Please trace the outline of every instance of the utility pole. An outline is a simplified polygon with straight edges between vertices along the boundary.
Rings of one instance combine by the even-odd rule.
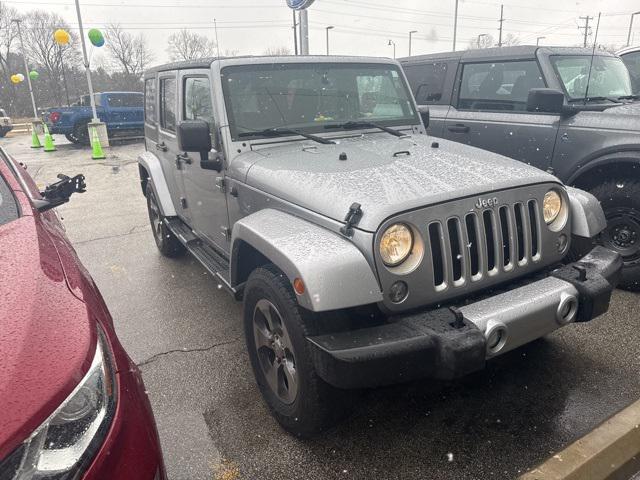
[[[455,0],[455,7],[454,20],[453,41],[453,51],[456,51],[456,46],[457,30],[458,16],[458,12],[459,0]]]
[[[298,49],[298,39],[297,30],[298,24],[296,16],[296,11],[292,9],[293,21],[293,25],[294,45],[294,49],[296,57],[299,54]]]
[[[499,22],[499,32],[498,47],[502,47],[502,39],[503,29],[504,15],[503,17],[504,6],[505,5],[501,4],[501,10]]]
[[[628,31],[628,35],[627,39],[626,46],[630,46],[631,44],[631,37],[633,24],[634,18],[635,15],[639,15],[640,13],[640,11],[638,11],[631,14],[630,22]]]
[[[26,78],[28,83],[28,87],[30,94],[33,110],[34,115],[34,119],[38,119],[38,114],[34,95],[30,76],[29,75],[29,70],[22,36],[21,31],[21,19],[12,19],[12,23],[13,22],[17,23],[18,35],[24,63],[25,73]]]
[[[412,35],[418,32],[415,30],[413,30],[409,32],[409,51],[408,55],[411,56],[412,46]]]
[[[299,13],[300,29],[301,55],[309,55],[309,37],[308,16],[307,9],[302,9]]]
[[[325,26],[326,34],[326,54],[328,57],[329,53],[329,30],[334,29],[334,26],[327,26],[326,28]]]
[[[584,29],[584,41],[583,46],[587,48],[588,40],[588,36],[590,32],[589,21],[593,19],[593,17],[589,16],[585,16],[583,17],[579,17],[580,20],[585,20],[585,26],[583,27],[577,27],[580,29]]]
[[[547,38],[544,36],[540,36],[536,38],[536,46],[540,46],[539,45],[540,40]]]

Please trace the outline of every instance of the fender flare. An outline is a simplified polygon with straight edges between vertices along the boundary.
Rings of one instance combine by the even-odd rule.
[[[138,156],[138,164],[144,168],[149,175],[154,192],[163,216],[168,217],[176,216],[176,212],[164,175],[159,159],[153,154],[149,152],[145,152]]]
[[[375,303],[382,301],[382,294],[376,278],[368,262],[358,248],[351,242],[338,234],[288,213],[272,209],[263,209],[236,222],[232,231],[231,254],[231,287],[238,285],[237,271],[239,246],[242,240],[255,249],[284,272],[290,282],[297,278],[302,278],[306,291],[301,295],[296,294],[299,304],[305,308],[316,312],[340,309]]]
[[[605,229],[607,222],[602,208],[599,201],[590,193],[580,189],[572,187],[565,187],[569,198],[571,217],[571,231],[573,235],[586,238],[593,238]]]
[[[573,173],[565,183],[567,185],[572,185],[580,177],[596,168],[604,166],[613,163],[619,163],[640,164],[640,146],[622,146],[605,150],[585,158],[579,163],[583,166]]]

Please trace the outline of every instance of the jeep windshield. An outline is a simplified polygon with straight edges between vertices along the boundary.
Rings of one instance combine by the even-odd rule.
[[[626,67],[620,58],[607,56],[594,56],[589,80],[589,73],[592,56],[552,56],[551,59],[557,75],[570,102],[584,100],[587,95],[587,100],[598,101],[609,101],[616,102],[623,99],[628,98],[633,94],[629,74]],[[590,84],[587,92],[587,83]]]
[[[256,64],[224,67],[222,71],[223,89],[232,138],[239,139],[269,137],[268,130],[287,129],[305,133],[326,132],[326,127],[330,125],[336,130],[352,130],[351,126],[358,124],[374,124],[386,127],[419,124],[419,119],[403,77],[398,66],[387,64],[316,63],[288,63]]]

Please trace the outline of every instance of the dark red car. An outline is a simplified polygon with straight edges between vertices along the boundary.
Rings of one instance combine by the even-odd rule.
[[[26,170],[0,148],[0,480],[55,479],[166,479],[156,426],[139,370],[127,355],[116,336],[110,314],[93,280],[80,262],[52,208],[67,201],[73,192],[84,191],[84,179],[81,175],[71,178],[60,175],[60,181],[50,186],[41,194]]]

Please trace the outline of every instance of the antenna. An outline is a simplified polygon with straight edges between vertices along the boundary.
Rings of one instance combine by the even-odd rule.
[[[589,88],[592,70],[597,42],[598,33],[601,15],[601,11],[598,15],[597,25],[596,26],[596,30],[594,38],[592,52],[587,81],[585,92],[584,103],[586,105],[588,98]]]

